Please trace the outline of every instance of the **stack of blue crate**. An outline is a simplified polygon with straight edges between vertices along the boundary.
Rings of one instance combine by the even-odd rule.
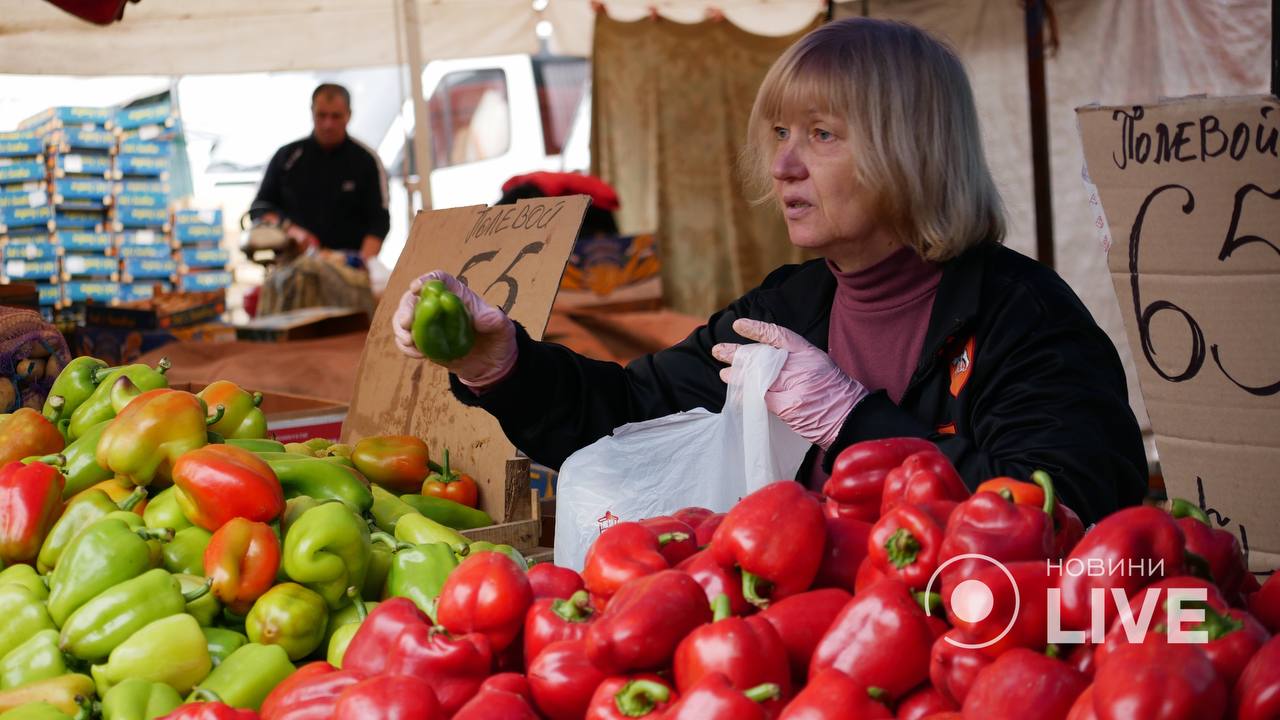
[[[118,110],[115,119],[120,134],[117,158],[117,168],[121,177],[117,190],[115,230],[118,234],[117,252],[121,260],[121,300],[127,302],[151,297],[156,289],[171,291],[176,280],[178,267],[173,255],[172,227],[169,208],[170,195],[169,176],[176,119],[169,102]]]
[[[0,133],[0,282],[33,282],[37,284],[42,309],[50,315],[60,300],[58,249],[49,239],[52,210],[50,203],[44,140],[32,130]]]
[[[226,269],[230,261],[230,256],[224,245],[223,215],[221,210],[180,209],[175,211],[173,225],[174,239],[177,246],[179,270],[179,286],[181,290],[193,292],[225,289],[232,284],[232,274]]]

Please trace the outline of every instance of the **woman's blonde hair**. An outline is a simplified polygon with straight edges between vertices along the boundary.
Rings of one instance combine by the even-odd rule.
[[[898,22],[859,18],[828,23],[795,42],[772,66],[759,89],[750,117],[741,166],[750,190],[759,202],[775,201],[770,171],[774,125],[789,112],[814,110],[833,114],[848,120],[858,183],[873,195],[877,218],[928,261],[946,261],[982,240],[1002,241],[1005,229],[1002,205],[985,160],[972,92],[961,61],[949,47],[916,27]]]

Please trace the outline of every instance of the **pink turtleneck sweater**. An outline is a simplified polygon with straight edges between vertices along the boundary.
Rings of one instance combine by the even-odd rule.
[[[838,282],[830,318],[828,353],[836,365],[871,391],[884,389],[893,402],[899,401],[915,369],[922,350],[932,307],[941,275],[941,266],[923,260],[910,248],[904,247],[871,267],[856,272],[841,272],[828,260],[827,265]],[[820,452],[807,485],[819,490],[827,477],[822,468],[823,456]]]

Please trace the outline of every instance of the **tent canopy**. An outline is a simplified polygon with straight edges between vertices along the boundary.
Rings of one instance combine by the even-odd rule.
[[[404,0],[146,0],[126,6],[124,21],[107,27],[91,25],[38,0],[0,0],[0,73],[75,75],[172,75],[351,68],[396,65],[405,61],[398,30]],[[590,55],[594,14],[589,0],[548,0],[540,11],[531,0],[417,0],[424,60],[537,52],[539,44],[535,28],[542,19],[553,23],[552,49],[568,54]],[[729,21],[757,34],[785,35],[807,24],[826,4],[819,0],[605,0],[606,11],[617,20],[635,20],[648,15],[650,5],[672,21],[695,22],[703,18],[710,6],[720,9]]]

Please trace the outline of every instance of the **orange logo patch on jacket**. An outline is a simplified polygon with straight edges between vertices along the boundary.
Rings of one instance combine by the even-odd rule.
[[[950,363],[950,392],[953,397],[957,397],[967,382],[971,374],[975,360],[975,339],[971,336],[965,343],[961,351]]]

